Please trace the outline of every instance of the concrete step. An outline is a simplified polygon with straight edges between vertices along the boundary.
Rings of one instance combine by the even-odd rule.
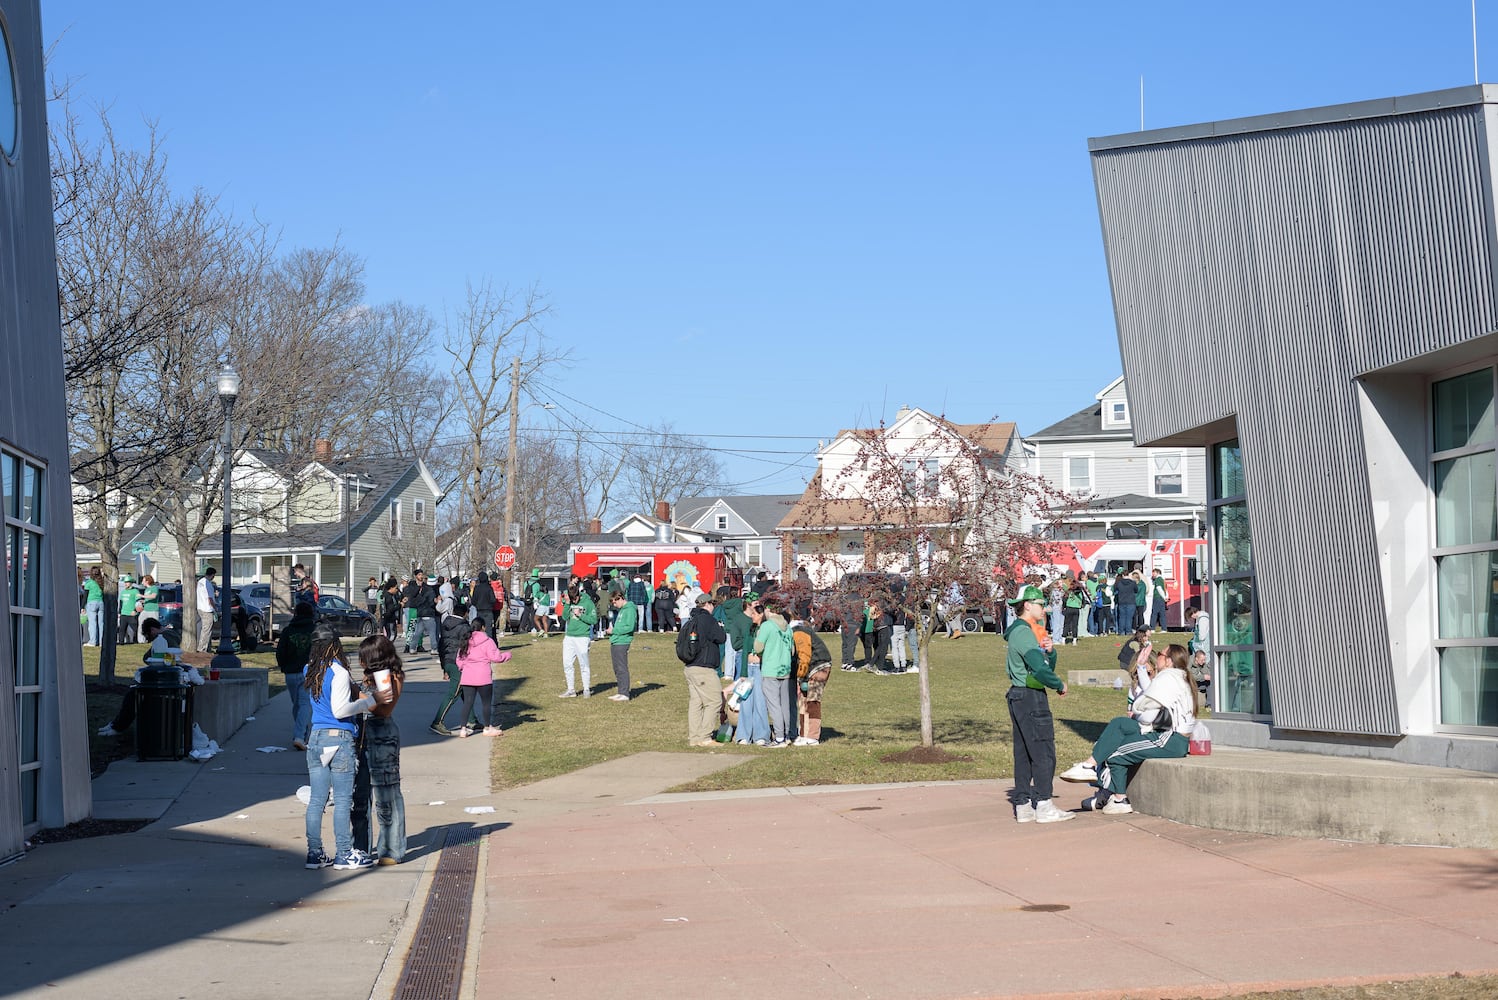
[[[1498,776],[1489,773],[1378,760],[1216,746],[1212,755],[1144,762],[1129,783],[1129,796],[1137,811],[1200,827],[1265,834],[1374,843],[1491,849],[1498,846]]]
[[[1100,669],[1071,670],[1067,671],[1067,685],[1077,687],[1096,686],[1120,689],[1128,684],[1128,676],[1121,670],[1116,668]]]

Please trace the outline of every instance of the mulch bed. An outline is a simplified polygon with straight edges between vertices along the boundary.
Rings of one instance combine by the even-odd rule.
[[[916,746],[908,750],[883,756],[880,760],[886,763],[937,764],[972,761],[972,756],[954,754],[937,747]]]

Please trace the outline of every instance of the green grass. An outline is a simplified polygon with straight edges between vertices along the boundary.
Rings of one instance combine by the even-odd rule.
[[[823,744],[818,747],[775,750],[729,745],[715,751],[751,757],[750,762],[701,779],[678,790],[708,790],[826,784],[993,778],[1012,774],[1011,736],[1004,696],[1008,686],[1003,670],[1004,642],[1000,636],[985,633],[956,640],[934,637],[930,648],[933,727],[937,745],[949,753],[971,758],[930,764],[884,761],[886,757],[920,745],[918,676],[885,676],[834,670],[824,697]],[[641,751],[713,752],[686,748],[687,685],[673,651],[674,635],[645,633],[636,639],[630,658],[634,699],[626,704],[607,700],[615,690],[606,642],[595,642],[590,649],[595,697],[562,701],[561,640],[512,637],[502,645],[515,655],[501,669],[501,720],[508,734],[495,745],[492,772],[495,788],[515,787]],[[1106,721],[1124,710],[1124,693],[1113,689],[1087,687],[1050,700],[1056,720],[1058,762],[1061,769],[1086,756]],[[1117,668],[1118,637],[1087,639],[1059,651],[1058,670]],[[836,656],[839,637],[829,634],[823,638]]]

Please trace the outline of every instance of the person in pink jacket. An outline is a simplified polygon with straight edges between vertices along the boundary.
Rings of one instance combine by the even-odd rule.
[[[500,650],[488,634],[481,629],[471,629],[461,645],[457,659],[460,675],[462,706],[459,719],[469,719],[476,697],[482,705],[482,716],[486,722],[483,734],[487,736],[500,736],[504,731],[494,723],[496,706],[492,706],[493,669],[511,658],[510,652]],[[456,731],[457,737],[469,736],[469,730],[465,724]]]

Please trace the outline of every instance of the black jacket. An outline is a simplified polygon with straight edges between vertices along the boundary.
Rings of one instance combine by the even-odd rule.
[[[1115,587],[1115,603],[1120,604],[1134,605],[1138,603],[1138,584],[1130,577],[1120,577]]]
[[[276,649],[276,659],[278,668],[284,673],[295,673],[302,672],[308,663],[313,633],[317,623],[314,618],[294,619],[281,630]]]
[[[471,606],[477,611],[492,611],[495,607],[495,595],[486,573],[480,573],[474,583],[470,597]]]
[[[418,617],[435,618],[436,614],[435,606],[437,598],[436,590],[429,584],[418,585],[414,581],[407,585],[402,594],[408,608],[416,611]]]
[[[470,634],[470,626],[466,619],[456,615],[450,614],[443,616],[439,624],[438,650],[440,659],[444,664],[455,663],[464,642]]]
[[[723,628],[703,606],[696,606],[683,626],[684,631],[696,630],[698,641],[698,651],[696,657],[686,666],[716,669],[720,666],[720,644],[726,642],[727,635]]]

